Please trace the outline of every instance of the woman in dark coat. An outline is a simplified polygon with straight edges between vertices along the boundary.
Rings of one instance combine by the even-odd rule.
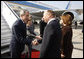
[[[28,23],[26,25],[26,29],[27,35],[29,38],[27,39],[31,39],[33,41],[36,35],[34,31],[34,25],[32,21],[32,19],[28,20]],[[28,57],[31,58],[32,48],[32,44],[28,45],[25,45],[26,55],[28,54]],[[29,49],[29,50],[28,51],[28,49]]]
[[[63,21],[62,31],[62,35],[61,48],[61,54],[62,58],[71,58],[73,49],[72,38],[73,34],[71,24],[72,26],[72,21],[73,19],[71,15],[69,14],[63,14],[61,17],[62,23]]]

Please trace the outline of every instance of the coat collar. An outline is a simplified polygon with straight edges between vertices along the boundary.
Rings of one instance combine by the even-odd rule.
[[[57,18],[53,18],[49,20],[47,24],[48,24],[52,21],[56,19]]]

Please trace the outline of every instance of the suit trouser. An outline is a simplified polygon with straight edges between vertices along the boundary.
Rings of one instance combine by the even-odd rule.
[[[11,50],[11,58],[21,58],[21,53],[18,51],[13,50],[12,52]]]
[[[28,54],[30,59],[31,57],[32,49],[32,45],[29,45],[28,47],[29,49]]]
[[[21,52],[19,48],[15,48],[17,47],[13,44],[10,45],[10,50],[11,58],[21,58]]]
[[[25,53],[25,58],[31,58],[32,49],[32,45],[25,45],[25,51],[24,49]]]

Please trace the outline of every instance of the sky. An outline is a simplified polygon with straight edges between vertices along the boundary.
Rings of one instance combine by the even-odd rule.
[[[60,9],[65,9],[69,1],[41,1],[39,2],[43,2],[43,3],[51,5]],[[83,9],[83,1],[70,1],[70,9]]]

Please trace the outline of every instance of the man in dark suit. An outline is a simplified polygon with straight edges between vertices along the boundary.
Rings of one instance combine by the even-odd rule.
[[[60,47],[62,34],[61,29],[59,23],[56,18],[55,15],[55,13],[53,11],[49,10],[48,10],[44,12],[43,17],[44,20],[47,24],[44,30],[43,39],[42,40],[42,44],[40,52],[40,58],[61,58],[61,54]]]
[[[44,22],[43,17],[42,20],[40,22],[40,37],[43,38],[43,36],[44,30],[47,24],[48,23]],[[38,40],[39,43],[42,43],[42,40]]]
[[[44,29],[47,24],[47,23],[44,22],[43,17],[42,20],[40,22],[40,36],[43,37],[43,35]]]
[[[32,43],[33,44],[35,43],[31,40],[27,38],[29,37],[26,37],[26,23],[28,22],[29,16],[29,12],[26,10],[22,10],[20,13],[20,18],[22,18],[18,20],[13,24],[12,29],[12,38],[10,46],[11,56],[13,58],[20,58],[21,56],[21,54],[24,49],[24,45],[26,44],[30,45]]]

